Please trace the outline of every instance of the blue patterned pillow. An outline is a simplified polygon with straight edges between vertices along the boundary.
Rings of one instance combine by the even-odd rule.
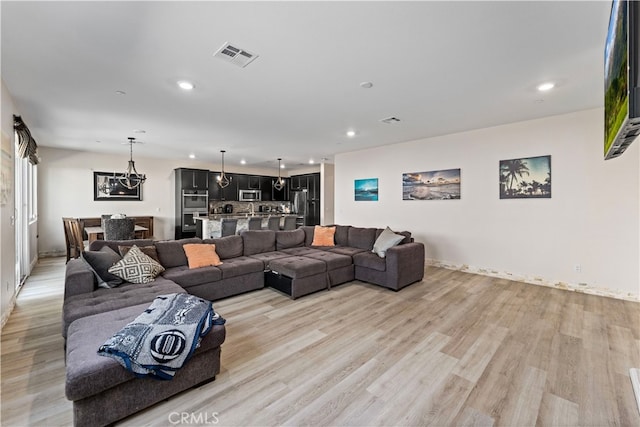
[[[129,282],[141,284],[148,283],[154,280],[159,274],[165,270],[160,264],[142,252],[138,247],[134,245],[121,260],[112,266],[108,271],[113,274]]]

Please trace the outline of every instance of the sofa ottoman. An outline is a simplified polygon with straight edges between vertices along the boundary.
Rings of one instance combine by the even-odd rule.
[[[226,331],[224,325],[214,325],[211,331],[202,339],[199,347],[189,361],[177,372],[172,380],[164,381],[151,378],[138,378],[132,373],[126,370],[114,359],[98,355],[97,350],[105,341],[149,307],[150,303],[147,303],[81,318],[72,322],[68,329],[67,338],[66,360],[67,364],[65,390],[67,398],[73,402],[74,426],[104,426],[130,415],[189,388],[214,379],[220,368],[220,346],[224,342]]]
[[[330,285],[326,272],[326,263],[322,261],[307,257],[295,256],[291,256],[286,258],[275,259],[270,262],[270,271],[265,272],[265,278],[266,284],[287,294],[293,299],[324,289],[329,289]]]
[[[326,265],[329,286],[334,286],[354,280],[354,268],[351,256],[325,251],[316,251],[304,255],[305,257],[323,261]]]

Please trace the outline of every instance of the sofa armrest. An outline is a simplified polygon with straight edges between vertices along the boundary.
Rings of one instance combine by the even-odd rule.
[[[94,273],[85,261],[79,257],[75,259],[71,259],[66,265],[64,298],[65,300],[69,297],[94,291],[96,282]]]
[[[422,243],[413,242],[394,246],[387,250],[386,255],[386,270],[388,274],[387,280],[389,284],[394,284],[399,289],[409,284],[423,279],[424,275],[425,257],[425,249]]]

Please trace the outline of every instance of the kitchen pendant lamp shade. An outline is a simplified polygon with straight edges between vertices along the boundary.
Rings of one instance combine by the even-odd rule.
[[[278,158],[278,179],[274,182],[273,186],[275,190],[280,191],[284,188],[286,182],[282,179],[280,171],[281,171],[281,158]]]
[[[225,175],[224,166],[224,155],[226,151],[225,150],[221,150],[221,154],[222,158],[221,163],[221,173],[217,183],[222,188],[226,188],[230,183],[230,179]]]
[[[135,138],[129,136],[130,154],[130,158],[126,171],[122,174],[116,176],[120,184],[130,190],[136,188],[146,181],[146,175],[138,173],[135,167],[135,163],[132,156],[132,149],[135,139]]]

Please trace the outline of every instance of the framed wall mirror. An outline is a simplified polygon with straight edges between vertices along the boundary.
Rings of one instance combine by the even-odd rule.
[[[115,201],[132,200],[142,201],[142,184],[132,189],[130,189],[122,185],[114,172],[93,172],[94,192],[94,201],[109,200]]]

